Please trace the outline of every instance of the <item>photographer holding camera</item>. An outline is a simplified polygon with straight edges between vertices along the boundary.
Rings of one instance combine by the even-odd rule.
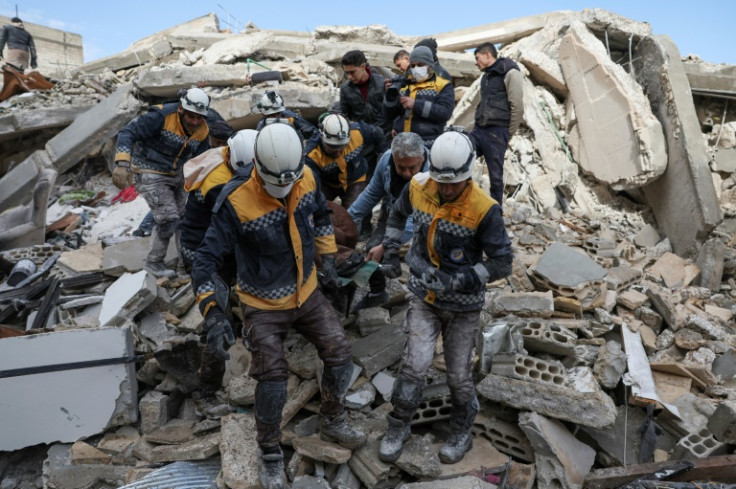
[[[420,135],[426,146],[430,147],[435,138],[441,134],[454,109],[455,104],[454,87],[451,81],[439,76],[433,71],[434,61],[431,50],[425,46],[418,46],[410,54],[409,77],[393,77],[386,84],[386,94],[383,101],[383,109],[385,118],[392,121],[392,136],[402,132],[413,132]]]

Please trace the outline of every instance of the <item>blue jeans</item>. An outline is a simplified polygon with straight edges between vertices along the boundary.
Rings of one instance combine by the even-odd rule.
[[[475,126],[469,134],[475,146],[478,156],[482,155],[484,156],[489,173],[491,188],[490,196],[502,206],[503,200],[503,170],[504,158],[509,139],[509,132],[507,127],[481,127]]]

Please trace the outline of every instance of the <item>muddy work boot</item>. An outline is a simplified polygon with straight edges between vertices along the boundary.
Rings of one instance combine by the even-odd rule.
[[[447,441],[441,448],[439,452],[440,461],[446,464],[454,464],[460,461],[468,451],[472,448],[472,436],[471,429],[475,418],[479,410],[479,404],[477,398],[473,397],[470,402],[457,406],[453,405],[450,424],[451,426],[451,431]]]
[[[439,458],[443,464],[454,464],[462,460],[464,456],[472,447],[472,433],[469,431],[458,431],[453,428],[446,443],[441,448],[439,452]]]
[[[258,472],[261,485],[265,489],[289,489],[284,472],[284,461],[283,454],[279,448],[276,448],[276,451],[269,451],[269,453],[264,453],[260,447],[258,450],[259,459],[258,464]]]
[[[367,438],[364,433],[353,428],[347,423],[345,412],[331,419],[323,415],[320,420],[320,438],[325,441],[336,442],[343,447],[351,449],[359,448],[366,443]]]
[[[166,267],[163,262],[152,262],[146,261],[144,269],[153,275],[157,278],[167,278],[172,279],[177,276],[176,272]]]
[[[411,434],[411,427],[409,422],[406,422],[387,414],[388,428],[384,436],[381,441],[379,451],[379,459],[384,462],[388,463],[396,461],[399,457],[403,449],[403,445],[409,438]]]

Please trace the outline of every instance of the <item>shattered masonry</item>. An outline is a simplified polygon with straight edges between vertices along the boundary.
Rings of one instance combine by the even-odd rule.
[[[355,374],[346,404],[353,423],[369,435],[369,444],[352,452],[318,439],[318,361],[315,349],[296,333],[286,340],[290,372],[283,442],[288,456],[287,476],[299,487],[381,488],[494,487],[505,478],[507,487],[614,488],[686,459],[695,467],[677,480],[736,483],[734,448],[736,441],[736,219],[736,111],[730,102],[736,95],[736,68],[682,56],[670,37],[652,35],[650,26],[597,8],[579,12],[563,11],[437,34],[440,62],[455,79],[457,103],[451,123],[472,126],[480,77],[469,50],[485,40],[503,44],[499,54],[519,61],[524,77],[525,121],[507,153],[504,216],[516,252],[513,275],[488,287],[477,349],[476,387],[483,405],[473,428],[475,446],[458,465],[441,465],[436,452],[446,436],[450,405],[440,341],[410,440],[395,466],[382,463],[376,456],[401,353],[408,290],[400,279],[390,281],[391,308],[363,310],[344,324],[354,347]],[[202,84],[217,111],[237,129],[253,128],[260,117],[251,103],[269,84],[250,85],[244,76],[266,69],[245,61],[250,58],[281,73],[284,82],[277,87],[289,107],[311,121],[335,104],[342,79],[340,59],[347,50],[362,49],[375,69],[393,68],[393,53],[418,41],[380,26],[320,26],[312,33],[262,30],[253,25],[236,34],[220,30],[217,16],[209,14],[142,39],[122,53],[81,65],[81,38],[66,37],[63,55],[78,67],[63,67],[56,57],[40,57],[42,74],[54,74],[55,88],[16,95],[0,104],[0,270],[0,414],[0,484],[4,487],[105,488],[183,478],[234,489],[258,487],[252,408],[256,383],[246,375],[251,356],[240,342],[233,347],[221,388],[214,396],[201,396],[191,375],[199,365],[201,318],[188,280],[156,280],[141,270],[149,239],[130,236],[148,208],[141,199],[114,203],[110,175],[116,133],[150,104],[174,98],[178,89]],[[6,285],[10,266],[24,258],[34,261],[40,272],[15,288]],[[48,372],[49,365],[113,358],[128,362]],[[33,25],[40,53],[55,42],[61,32]],[[477,164],[474,179],[488,190],[484,164]]]

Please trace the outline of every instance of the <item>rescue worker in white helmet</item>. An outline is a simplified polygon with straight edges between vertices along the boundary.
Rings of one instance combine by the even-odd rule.
[[[184,187],[183,166],[190,159],[201,154],[209,148],[208,138],[209,130],[205,121],[210,101],[209,97],[200,87],[182,91],[180,101],[150,107],[148,112],[131,121],[118,135],[116,149],[116,165],[112,178],[114,184],[122,189],[134,183],[137,192],[143,196],[152,211],[155,223],[151,237],[151,244],[144,268],[157,277],[176,275],[165,266],[164,261],[170,240],[173,236],[179,248],[179,230],[186,200]]]
[[[317,127],[292,110],[286,109],[283,97],[275,91],[269,90],[263,94],[257,104],[257,109],[265,116],[257,123],[256,130],[260,130],[265,126],[268,119],[278,118],[286,121],[293,126],[304,140],[311,138],[317,131]]]
[[[291,327],[314,344],[323,363],[320,437],[350,448],[360,447],[366,440],[365,434],[355,430],[347,423],[344,401],[352,376],[352,351],[344,330],[335,312],[318,288],[315,255],[320,254],[322,261],[322,285],[335,287],[338,280],[335,265],[336,246],[330,214],[316,178],[304,164],[303,145],[295,129],[287,123],[277,122],[265,126],[257,135],[254,148],[255,160],[248,177],[238,175],[242,182],[226,195],[222,192],[203,243],[196,253],[192,275],[198,303],[205,320],[205,329],[211,350],[225,358],[229,356],[225,349],[235,343],[232,329],[216,298],[216,280],[212,277],[222,265],[224,256],[234,252],[237,277],[237,291],[244,319],[244,340],[252,355],[249,374],[257,381],[254,415],[256,423],[260,481],[265,488],[285,487],[283,454],[280,448],[282,410],[286,401],[286,385],[289,372],[283,349],[283,340]]]
[[[325,197],[330,201],[340,196],[342,206],[347,210],[366,187],[367,181],[368,164],[365,155],[372,151],[381,154],[388,148],[381,128],[362,122],[349,122],[343,115],[336,113],[325,113],[320,118],[319,127],[320,131],[308,141],[305,147],[306,163],[320,180]]]
[[[504,226],[500,206],[470,179],[475,161],[475,151],[468,135],[450,130],[437,137],[430,151],[429,172],[415,175],[394,204],[388,219],[384,242],[384,269],[387,276],[396,277],[401,274],[398,252],[407,218],[412,215],[414,233],[410,253],[408,286],[412,294],[404,325],[407,336],[403,358],[391,400],[394,409],[387,415],[388,429],[380,444],[379,457],[386,462],[393,462],[398,458],[411,431],[411,421],[421,401],[427,370],[433,359],[435,340],[442,334],[452,406],[450,423],[451,431],[447,441],[438,452],[442,463],[452,464],[459,462],[472,445],[471,427],[479,408],[472,377],[473,350],[487,283],[510,275],[512,264],[512,247]]]

